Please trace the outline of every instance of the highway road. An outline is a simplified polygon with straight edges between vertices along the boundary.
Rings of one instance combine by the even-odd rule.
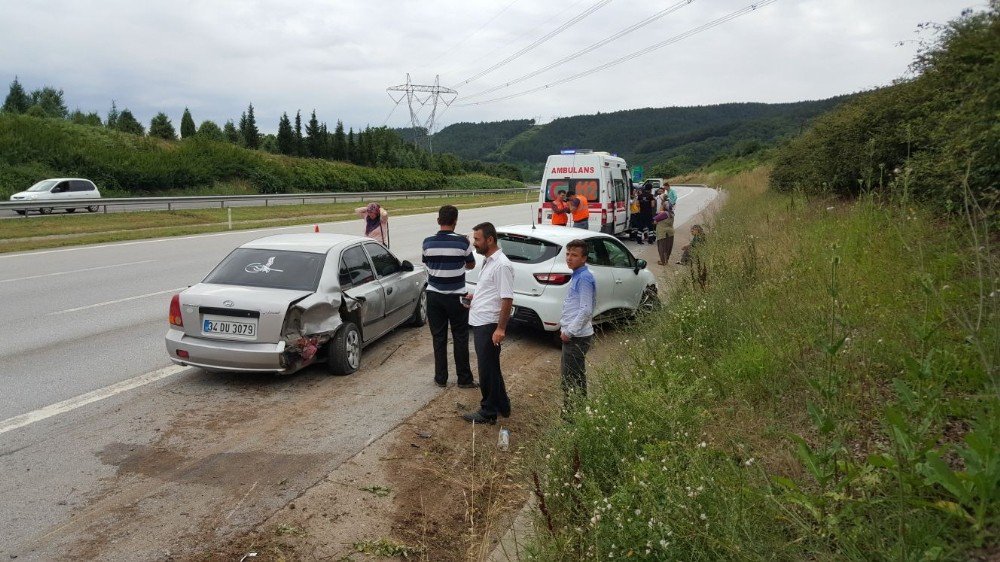
[[[0,557],[46,560],[57,557],[151,559],[199,540],[219,540],[255,525],[432,399],[440,390],[429,383],[433,357],[425,329],[399,330],[368,349],[360,372],[350,377],[328,377],[320,366],[291,377],[210,375],[197,369],[172,366],[163,345],[169,299],[175,293],[201,280],[228,252],[244,242],[269,234],[312,231],[309,225],[76,247],[0,256],[0,302],[4,302],[0,336],[0,474],[0,495],[8,509],[0,510]],[[392,218],[390,234],[396,255],[418,263],[422,238],[436,230],[434,213]],[[534,203],[461,211],[458,229],[462,233],[486,219],[498,225],[529,222]],[[700,213],[717,195],[712,189],[681,188],[677,225]],[[359,233],[360,220],[318,225],[323,232]],[[545,345],[514,340],[511,353],[545,353]],[[146,534],[149,527],[162,528],[162,534]]]

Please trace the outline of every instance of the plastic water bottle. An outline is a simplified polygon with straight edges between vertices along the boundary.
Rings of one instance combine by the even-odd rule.
[[[502,428],[499,430],[498,437],[497,446],[499,450],[503,451],[507,451],[509,448],[509,439],[510,433],[507,428]]]

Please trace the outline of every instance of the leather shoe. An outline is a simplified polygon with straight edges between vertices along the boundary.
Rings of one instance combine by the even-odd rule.
[[[465,383],[459,383],[457,386],[462,389],[468,389],[479,388],[479,383],[472,381],[473,382]]]
[[[491,425],[496,423],[496,416],[488,416],[484,414],[480,411],[476,411],[478,412],[462,414],[462,418],[467,421],[479,424],[489,424]]]
[[[447,384],[446,382],[440,382],[435,380],[435,384],[439,387],[444,388],[448,385]]]

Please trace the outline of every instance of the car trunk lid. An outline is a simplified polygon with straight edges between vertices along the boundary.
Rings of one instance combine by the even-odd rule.
[[[180,302],[185,334],[190,336],[212,339],[266,343],[275,343],[281,340],[284,320],[290,306],[310,295],[312,291],[250,287],[200,283],[181,293]]]

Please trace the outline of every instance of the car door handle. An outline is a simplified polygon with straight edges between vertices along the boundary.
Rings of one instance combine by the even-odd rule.
[[[390,287],[386,289],[386,294],[392,294],[394,288]]]
[[[616,279],[615,284],[621,284],[624,282],[620,279]]]

